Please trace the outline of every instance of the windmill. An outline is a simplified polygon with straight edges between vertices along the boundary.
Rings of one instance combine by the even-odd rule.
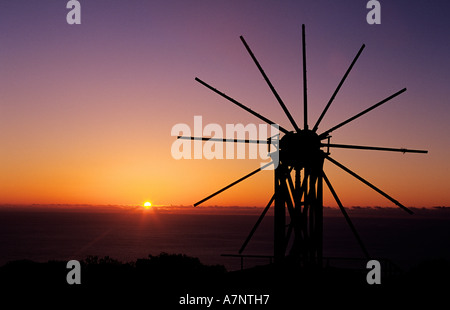
[[[409,153],[428,153],[424,150],[418,150],[330,143],[330,134],[334,131],[360,117],[405,92],[406,88],[400,90],[350,118],[323,132],[318,134],[319,125],[366,45],[363,44],[354,58],[312,129],[308,125],[305,32],[305,26],[302,24],[303,91],[303,98],[304,120],[303,129],[299,127],[275,89],[250,48],[241,35],[240,39],[295,130],[291,131],[279,126],[279,130],[284,134],[278,139],[264,141],[178,136],[179,139],[225,142],[246,143],[273,143],[277,147],[279,161],[274,172],[274,193],[240,249],[239,254],[243,252],[271,205],[274,204],[274,257],[275,263],[280,263],[288,259],[305,266],[322,266],[323,228],[323,181],[326,184],[363,252],[366,257],[371,258],[352,222],[323,169],[325,159],[343,170],[380,194],[408,213],[413,214],[411,210],[371,183],[331,157],[330,149],[339,148]],[[209,89],[270,125],[276,123],[254,111],[236,100],[196,77],[195,80]],[[194,204],[197,206],[264,169],[266,165],[251,172]]]

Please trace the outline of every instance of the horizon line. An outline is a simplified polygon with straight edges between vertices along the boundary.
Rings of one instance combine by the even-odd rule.
[[[117,204],[73,203],[4,203],[0,203],[0,208],[5,207],[31,207],[35,206],[44,207],[56,207],[60,206],[75,207],[121,207],[142,208],[144,205],[136,204]],[[253,208],[263,208],[266,206],[249,206],[227,205],[206,205],[199,208],[194,208],[193,205],[175,204],[158,204],[154,205],[152,204],[151,208],[183,208],[202,209],[209,208],[207,209],[216,208]],[[360,205],[354,205],[352,206],[345,206],[346,209],[399,209],[395,206],[390,206],[368,205],[364,206]],[[434,206],[414,206],[408,207],[415,209],[450,209],[450,206],[440,205],[436,205]],[[338,206],[323,206],[324,209],[339,209]]]

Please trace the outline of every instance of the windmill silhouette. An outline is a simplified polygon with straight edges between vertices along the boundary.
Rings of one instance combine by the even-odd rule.
[[[263,143],[274,144],[278,151],[279,162],[274,171],[274,193],[240,249],[239,254],[243,252],[271,205],[274,203],[274,257],[275,263],[280,263],[288,259],[298,263],[303,266],[322,266],[323,228],[323,180],[329,189],[345,219],[366,257],[371,258],[351,220],[323,169],[324,160],[327,160],[374,190],[408,213],[414,213],[389,195],[330,156],[330,149],[339,148],[396,152],[409,153],[428,153],[424,150],[418,150],[330,143],[330,133],[375,109],[406,91],[404,88],[350,118],[319,134],[318,129],[319,125],[366,45],[363,44],[351,63],[312,129],[308,126],[305,32],[305,25],[302,26],[303,86],[303,97],[304,119],[303,129],[299,128],[297,124],[267,76],[250,48],[242,36],[239,37],[295,130],[291,131],[279,126],[279,130],[283,133],[282,138],[265,141],[208,138],[179,136],[179,139],[244,143]],[[201,84],[270,125],[277,124],[272,121],[218,90],[198,78],[194,79]],[[194,204],[197,206],[267,167],[272,162],[253,171]]]

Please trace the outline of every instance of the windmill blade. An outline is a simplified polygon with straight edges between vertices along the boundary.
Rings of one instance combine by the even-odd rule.
[[[305,26],[306,25],[302,24],[302,48],[303,68],[303,81],[304,109],[304,129],[306,130],[308,129],[307,110],[307,84],[306,63],[306,53],[305,32]]]
[[[343,122],[337,125],[321,134],[319,136],[323,139],[327,137],[329,133],[343,126],[352,121],[369,112],[379,106],[383,104],[397,96],[406,91],[406,88],[403,89],[388,97],[379,102],[367,109],[350,118]]]
[[[215,196],[226,190],[231,187],[248,178],[253,175],[269,166],[270,165],[274,163],[272,162],[270,162],[266,164],[248,174],[241,178],[235,181],[221,189],[212,194],[205,198],[195,203],[194,202],[194,207],[195,207],[206,201]]]
[[[239,254],[241,254],[245,249],[249,241],[250,241],[258,227],[261,222],[265,216],[275,198],[275,194],[274,194],[265,208],[260,216],[252,229],[249,234],[247,238],[241,247],[239,251]]]
[[[240,38],[244,45],[246,49],[255,63],[263,77],[266,82],[274,95],[293,126],[298,133],[300,130],[292,116],[285,105],[267,76],[256,58],[248,45],[244,39],[241,35]]]
[[[322,143],[321,146],[351,149],[369,150],[388,151],[396,152],[409,153],[423,153],[425,154],[429,152],[426,150],[417,150],[401,148],[394,148],[380,147],[366,146],[354,145],[334,144],[328,144]]]
[[[268,140],[261,140],[241,139],[234,139],[216,138],[202,137],[184,136],[178,136],[177,139],[186,140],[199,140],[204,141],[223,142],[243,143],[251,143],[264,144],[268,144]]]
[[[358,175],[329,156],[326,156],[327,159],[334,164],[348,173],[356,178],[362,182],[382,195],[405,211],[410,214],[414,213],[409,209],[393,198],[375,186]]]
[[[329,180],[323,171],[323,177],[328,187],[339,207],[355,237],[362,250],[366,257],[366,258],[370,260],[370,256],[367,250],[364,245],[364,244],[352,222],[345,209],[337,195]]]
[[[226,99],[227,99],[236,105],[243,109],[262,120],[270,125],[272,125],[276,124],[278,126],[279,130],[285,133],[286,133],[290,132],[279,125],[263,116],[247,107],[241,103],[230,97],[224,93],[214,88],[205,82],[196,77],[195,80],[198,82]]]
[[[357,60],[365,47],[364,43],[353,60],[351,64],[347,70],[344,75],[333,94],[332,95],[325,108],[317,121],[313,128],[313,131],[316,132],[320,123],[327,111],[331,104],[334,100],[341,87],[345,81],[348,75],[352,69]]]

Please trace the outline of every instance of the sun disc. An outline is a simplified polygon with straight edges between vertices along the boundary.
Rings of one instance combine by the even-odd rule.
[[[147,201],[147,202],[144,203],[144,207],[148,208],[151,207],[151,203]]]

